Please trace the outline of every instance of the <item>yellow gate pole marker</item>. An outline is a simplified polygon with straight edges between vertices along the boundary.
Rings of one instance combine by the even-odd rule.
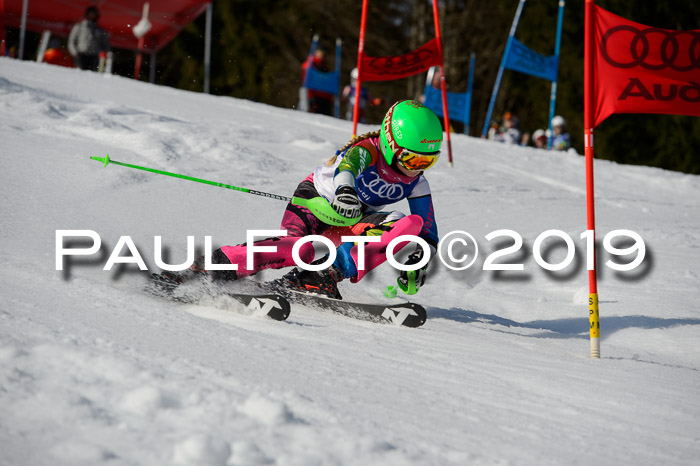
[[[589,296],[589,312],[590,332],[591,354],[591,358],[600,359],[600,329],[599,318],[598,297],[597,293],[591,293]]]

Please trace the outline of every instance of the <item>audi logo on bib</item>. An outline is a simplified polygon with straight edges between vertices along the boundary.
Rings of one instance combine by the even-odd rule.
[[[382,179],[378,173],[374,172],[369,172],[364,174],[360,179],[359,191],[364,201],[369,201],[372,197],[386,201],[397,201],[404,198],[404,187],[399,184],[388,183]],[[370,192],[374,196],[369,195]]]
[[[676,31],[645,26],[615,15],[594,5],[595,29],[594,93],[595,97],[594,128],[612,113],[662,113],[700,116],[700,30]]]

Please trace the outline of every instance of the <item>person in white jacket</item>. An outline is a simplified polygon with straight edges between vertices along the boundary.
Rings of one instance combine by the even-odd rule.
[[[94,6],[89,6],[85,11],[85,19],[74,26],[71,31],[68,41],[68,46],[69,52],[73,58],[75,66],[82,69],[97,71],[99,66],[99,55],[103,52],[108,52],[110,48],[108,35],[104,29],[97,25],[100,15],[98,9]]]
[[[522,132],[518,129],[519,123],[519,118],[507,110],[503,117],[503,126],[499,128],[495,128],[489,131],[489,139],[508,144],[520,145],[522,138]]]

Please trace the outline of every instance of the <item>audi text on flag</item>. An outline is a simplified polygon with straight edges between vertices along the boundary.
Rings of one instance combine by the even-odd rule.
[[[595,42],[594,65],[594,128],[612,113],[655,113],[700,116],[700,30],[676,31],[650,27],[624,19],[594,5]]]

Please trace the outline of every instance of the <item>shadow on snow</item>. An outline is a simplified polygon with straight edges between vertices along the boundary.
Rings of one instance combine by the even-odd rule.
[[[589,338],[589,318],[568,318],[548,320],[538,320],[527,322],[520,322],[490,314],[483,314],[474,311],[454,308],[450,309],[443,309],[431,307],[428,310],[428,319],[445,319],[463,323],[484,323],[513,328],[519,328],[541,330],[545,330],[546,332],[531,334],[526,336],[541,338]],[[631,315],[629,316],[611,316],[601,318],[601,336],[603,340],[614,332],[630,328],[653,329],[659,329],[687,325],[700,325],[700,319],[694,318],[660,318],[641,315]]]

